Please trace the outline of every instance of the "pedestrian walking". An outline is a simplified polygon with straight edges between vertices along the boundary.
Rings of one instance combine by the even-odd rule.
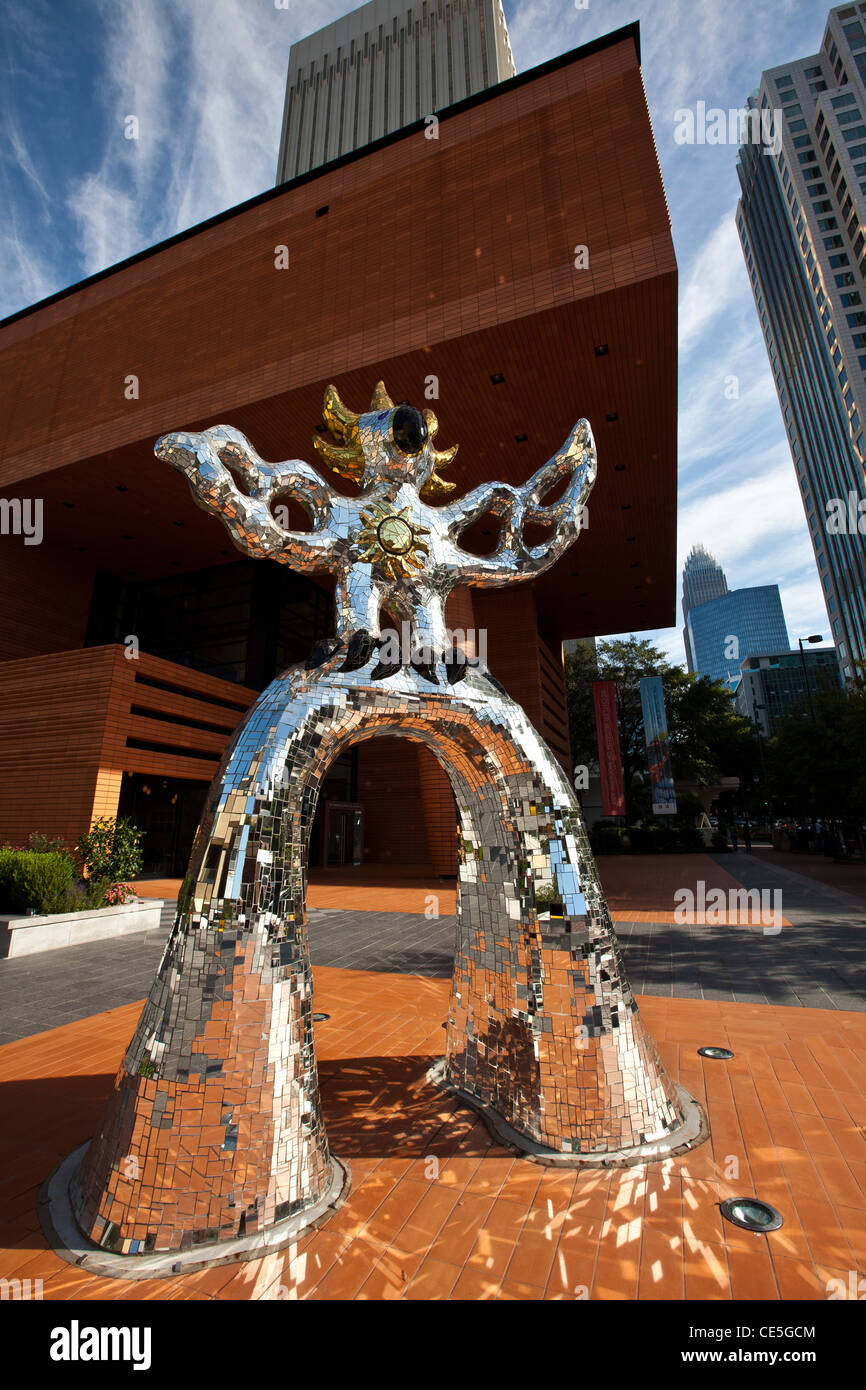
[[[743,839],[745,851],[751,855],[752,850],[752,841],[750,824],[748,820],[744,822],[743,829]]]
[[[730,830],[730,837],[733,851],[738,852],[738,833],[736,823],[733,821]]]

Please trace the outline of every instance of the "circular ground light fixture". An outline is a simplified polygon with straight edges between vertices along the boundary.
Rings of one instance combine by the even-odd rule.
[[[720,1205],[722,1216],[736,1226],[746,1230],[758,1233],[765,1233],[777,1230],[783,1225],[783,1219],[780,1213],[772,1206],[755,1198],[738,1197],[723,1201]]]
[[[706,1046],[698,1049],[698,1055],[715,1060],[729,1060],[734,1057],[734,1053],[730,1050],[726,1048],[717,1046]]]
[[[314,1022],[322,1021],[326,1021],[330,1018],[330,1014],[322,1012],[315,1012],[312,1017]]]

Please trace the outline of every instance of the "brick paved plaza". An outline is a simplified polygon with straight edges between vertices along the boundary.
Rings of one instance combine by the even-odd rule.
[[[310,888],[310,932],[317,1010],[330,1016],[316,1025],[323,1105],[333,1150],[352,1168],[353,1185],[345,1205],[282,1253],[143,1284],[92,1277],[64,1262],[48,1248],[35,1210],[39,1189],[57,1161],[91,1135],[159,958],[171,911],[159,933],[0,962],[0,1077],[4,1098],[0,1277],[41,1278],[44,1298],[345,1299],[826,1299],[828,1281],[866,1272],[866,871],[757,850],[753,855],[602,859],[600,866],[640,1008],[670,1073],[708,1108],[710,1142],[663,1163],[620,1170],[556,1171],[531,1163],[496,1145],[477,1117],[426,1084],[425,1072],[441,1050],[454,937],[454,884],[375,876],[322,875]],[[709,887],[782,888],[784,924],[776,935],[757,925],[680,925],[673,920],[673,892],[701,880]],[[779,1208],[785,1225],[767,1236],[752,1235],[721,1220],[720,1201],[753,1194]],[[730,1062],[703,1061],[696,1049],[707,1044],[727,1046],[736,1054]],[[439,917],[423,913],[437,897]]]

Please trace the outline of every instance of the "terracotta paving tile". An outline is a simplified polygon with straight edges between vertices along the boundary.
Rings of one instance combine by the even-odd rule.
[[[460,1269],[454,1265],[428,1257],[415,1275],[409,1282],[404,1297],[411,1300],[448,1300],[460,1274]]]
[[[738,1248],[728,1248],[727,1256],[734,1300],[779,1300],[779,1290],[765,1235],[753,1235],[754,1247],[748,1252]]]
[[[363,1234],[383,1242],[386,1246],[392,1244],[397,1234],[410,1218],[428,1190],[426,1185],[404,1177],[396,1184],[363,1225]]]
[[[783,1108],[774,1106],[764,1108],[764,1115],[772,1140],[775,1145],[787,1147],[794,1149],[805,1147],[804,1133],[793,1114],[784,1101],[784,1096],[782,1096]],[[807,1117],[813,1119],[819,1117]]]
[[[451,1296],[451,1301],[492,1301],[498,1296],[501,1280],[490,1276],[487,1272],[475,1266],[465,1265],[452,1291]]]
[[[503,1300],[524,1301],[541,1300],[544,1296],[543,1288],[537,1285],[517,1283],[507,1279],[501,1284],[498,1297]]]
[[[707,1242],[692,1242],[686,1233],[684,1272],[685,1278],[686,1300],[730,1300],[732,1296],[728,1264],[727,1251],[724,1245]]]
[[[508,1266],[504,1283],[528,1284],[538,1287],[542,1293],[547,1285],[557,1248],[557,1234],[553,1229],[547,1232],[532,1230],[525,1226],[519,1236]]]
[[[823,1298],[827,1280],[866,1270],[866,1103],[859,1087],[866,1072],[866,1017],[851,1013],[650,997],[639,1000],[643,1017],[673,1072],[707,1101],[712,1142],[665,1163],[624,1170],[585,1169],[575,1173],[530,1164],[494,1143],[477,1117],[425,1084],[424,1073],[441,1045],[441,1021],[447,1009],[448,981],[320,968],[314,972],[317,1004],[343,1022],[317,1030],[324,1114],[334,1149],[352,1168],[353,1185],[345,1205],[283,1253],[167,1279],[135,1282],[94,1278],[59,1259],[47,1246],[34,1211],[39,1187],[55,1162],[93,1131],[139,1011],[137,1003],[0,1048],[0,1083],[9,1081],[9,1122],[0,1137],[0,1276],[42,1278],[45,1299],[418,1299],[733,1298]],[[785,1225],[768,1237],[753,1236],[721,1221],[721,1198],[754,1193],[780,1209]],[[737,1053],[733,1065],[701,1063],[695,1048],[708,1039],[729,1043]],[[70,1076],[83,1085],[70,1093]]]
[[[462,1267],[471,1252],[477,1238],[478,1231],[486,1226],[494,1199],[489,1195],[482,1195],[466,1192],[457,1202],[430,1247],[430,1252],[434,1257]]]
[[[367,1238],[359,1238],[351,1243],[337,1258],[323,1278],[315,1287],[315,1297],[326,1300],[347,1300],[355,1297],[385,1252],[384,1246]]]
[[[795,1199],[796,1210],[815,1264],[825,1264],[847,1268],[853,1263],[853,1255],[842,1226],[830,1202],[796,1194]]]
[[[782,1299],[786,1301],[801,1300],[823,1300],[826,1296],[825,1285],[819,1278],[811,1263],[798,1260],[788,1259],[773,1255],[773,1266]]]
[[[856,1209],[862,1198],[861,1190],[854,1176],[843,1158],[817,1154],[815,1158],[815,1165],[829,1200],[837,1207],[851,1207]]]
[[[685,1295],[684,1272],[684,1242],[681,1236],[645,1228],[640,1259],[640,1273],[638,1295],[639,1300],[682,1300]]]
[[[591,1293],[593,1300],[634,1300],[637,1295],[639,1275],[639,1251],[632,1254],[620,1254],[614,1251],[601,1253],[596,1264]]]
[[[837,1205],[835,1212],[853,1254],[856,1267],[860,1275],[866,1275],[866,1211],[862,1206],[855,1209]]]
[[[421,1262],[421,1256],[405,1254],[393,1247],[383,1254],[381,1258],[362,1285],[356,1296],[359,1301],[400,1301],[405,1295],[409,1282],[417,1272]]]

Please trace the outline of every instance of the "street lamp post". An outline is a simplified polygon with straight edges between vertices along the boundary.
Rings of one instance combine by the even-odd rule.
[[[815,723],[815,716],[807,667],[805,662],[803,643],[814,644],[824,641],[821,634],[798,638],[800,658],[804,676],[810,712],[812,720]]]
[[[758,711],[765,711],[767,707],[763,704],[755,702],[753,706],[754,716],[754,727],[759,749],[761,768],[761,789],[762,795],[767,791],[765,758],[761,728],[761,718]],[[766,812],[767,802],[764,798],[763,805],[765,809],[764,820],[764,828],[766,829],[767,816]]]

